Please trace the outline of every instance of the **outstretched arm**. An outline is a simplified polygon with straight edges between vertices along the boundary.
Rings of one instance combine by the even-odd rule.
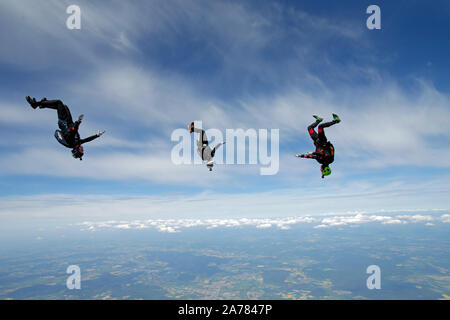
[[[211,152],[211,156],[213,157],[215,156],[215,152],[216,152],[218,148],[220,148],[221,145],[225,144],[225,142],[220,142],[222,143],[217,144]]]
[[[321,157],[322,155],[322,153],[318,152],[309,152],[305,154],[296,154],[296,157],[304,158],[317,159]]]
[[[94,140],[100,136],[97,135],[93,135],[91,136],[80,140],[80,145],[91,141]]]
[[[84,116],[82,113],[78,118],[76,122],[75,120],[74,127],[74,131],[77,132],[78,132],[79,125],[80,125],[84,117]]]
[[[81,139],[80,141],[80,145],[94,140],[102,135],[105,131],[100,131],[96,134],[91,136],[84,139]]]
[[[224,143],[225,145],[225,142],[220,142],[222,143],[219,143],[214,147],[214,151],[217,151],[218,147],[219,149],[221,145],[222,146]]]

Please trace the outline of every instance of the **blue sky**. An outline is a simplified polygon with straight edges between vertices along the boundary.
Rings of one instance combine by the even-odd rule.
[[[177,212],[188,212],[189,216],[279,216],[360,210],[449,209],[450,117],[450,83],[448,77],[450,49],[450,3],[446,1],[361,1],[165,1],[108,2],[74,1],[22,1],[3,1],[0,5],[0,39],[4,45],[0,51],[0,109],[2,113],[0,131],[0,212],[5,220],[18,215],[26,217],[67,217],[80,214],[80,204],[85,212],[100,210],[103,218],[134,210],[153,215],[169,217]],[[273,176],[259,176],[259,166],[218,165],[211,174],[204,166],[176,166],[171,163],[170,152],[175,143],[169,138],[175,128],[185,128],[191,120],[202,120],[205,128],[280,129],[280,172]],[[73,115],[86,114],[79,133],[84,137],[103,129],[108,133],[85,146],[86,154],[82,162],[76,160],[52,138],[58,122],[53,110],[31,110],[23,99],[25,95],[61,99],[70,107]],[[317,162],[292,157],[313,149],[306,127],[315,113],[331,119],[331,112],[339,113],[343,122],[325,131],[337,149],[332,175],[322,181]],[[67,30],[65,9],[73,3],[81,7],[82,30]],[[366,7],[375,3],[381,7],[382,30],[366,29]]]

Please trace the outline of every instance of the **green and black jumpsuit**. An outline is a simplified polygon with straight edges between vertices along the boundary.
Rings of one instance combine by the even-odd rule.
[[[304,154],[299,157],[305,158],[309,158],[314,159],[321,164],[323,169],[334,161],[334,147],[327,139],[325,135],[324,128],[329,127],[339,122],[337,121],[333,121],[321,124],[320,123],[319,119],[312,124],[308,128],[308,132],[314,143],[316,150],[312,153]],[[319,124],[318,133],[313,129]]]

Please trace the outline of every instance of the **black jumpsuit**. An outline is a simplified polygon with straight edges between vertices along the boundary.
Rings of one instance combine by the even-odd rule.
[[[70,111],[67,105],[63,104],[61,100],[44,100],[46,101],[41,101],[40,106],[42,108],[48,108],[57,110],[58,118],[58,125],[61,131],[61,133],[69,148],[75,148],[83,144],[91,141],[99,137],[96,134],[84,139],[81,139],[78,130],[81,121],[73,121]]]

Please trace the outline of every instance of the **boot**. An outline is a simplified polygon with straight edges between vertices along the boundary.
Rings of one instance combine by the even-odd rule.
[[[332,116],[333,114],[333,121],[337,123],[341,122],[341,121],[338,115],[333,113]]]
[[[39,102],[37,102],[35,98],[31,98],[30,96],[26,96],[26,99],[27,101],[33,109],[35,109],[39,106]]]
[[[323,118],[320,117],[316,115],[313,115],[314,118],[319,122],[323,121]]]

